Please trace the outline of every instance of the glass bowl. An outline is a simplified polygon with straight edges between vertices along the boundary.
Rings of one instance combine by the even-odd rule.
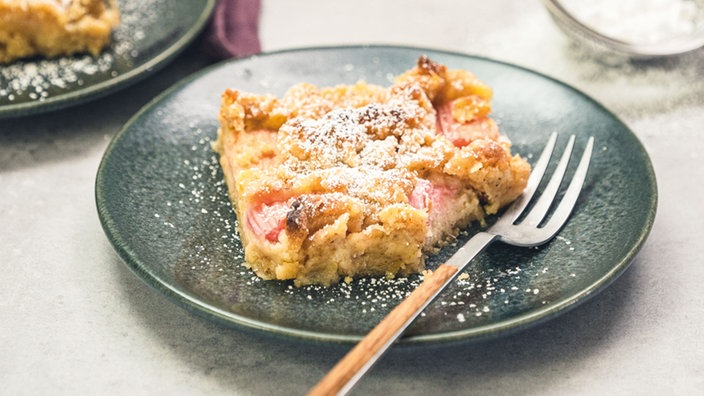
[[[704,6],[701,0],[610,0],[594,1],[572,0],[544,0],[543,3],[558,26],[570,38],[594,50],[622,55],[632,58],[653,58],[678,55],[704,47]]]

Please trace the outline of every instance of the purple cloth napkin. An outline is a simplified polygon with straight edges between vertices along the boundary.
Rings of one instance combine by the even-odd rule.
[[[205,35],[205,46],[209,55],[216,59],[224,59],[234,57],[240,57],[255,54],[261,51],[261,47],[258,34],[259,16],[261,5],[259,0],[218,0]]]

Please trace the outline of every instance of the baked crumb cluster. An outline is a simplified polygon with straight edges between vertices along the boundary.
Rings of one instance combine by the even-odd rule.
[[[96,56],[109,44],[112,31],[119,22],[119,12],[114,0],[0,0],[0,64],[12,62],[19,59],[36,56],[54,57],[86,52]]]
[[[432,252],[472,221],[481,221],[518,197],[526,184],[530,169],[525,159],[511,154],[509,140],[501,136],[495,122],[489,117],[492,90],[468,71],[451,70],[422,56],[414,68],[398,76],[392,86],[384,87],[363,83],[321,88],[305,83],[294,86],[281,98],[246,93],[228,89],[224,92],[219,117],[221,124],[215,144],[239,222],[239,229],[247,264],[263,279],[293,279],[295,284],[333,284],[346,277],[406,275],[424,270],[424,254]]]

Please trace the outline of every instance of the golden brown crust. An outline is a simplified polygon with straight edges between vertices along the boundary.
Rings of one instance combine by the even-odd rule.
[[[96,56],[109,44],[112,30],[119,22],[119,11],[114,1],[96,0],[0,0],[0,64],[7,63],[23,58],[35,56],[54,57],[86,52]]]
[[[510,153],[510,142],[499,135],[497,126],[489,116],[492,90],[467,71],[451,70],[422,56],[415,67],[397,78],[391,87],[385,88],[360,82],[355,85],[319,88],[307,83],[294,86],[280,99],[271,96],[246,94],[231,90],[224,91],[220,116],[221,126],[215,148],[218,152],[239,221],[239,229],[245,250],[245,258],[258,275],[266,279],[293,279],[297,285],[315,283],[328,285],[346,276],[384,275],[391,276],[420,272],[423,268],[423,252],[433,251],[438,245],[471,221],[481,220],[516,198],[524,188],[530,169],[526,161]]]

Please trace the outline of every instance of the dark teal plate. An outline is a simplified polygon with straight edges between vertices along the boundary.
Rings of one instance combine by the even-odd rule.
[[[294,288],[290,282],[261,281],[243,266],[242,251],[219,165],[209,144],[215,139],[220,96],[225,88],[280,95],[292,84],[305,81],[320,85],[349,84],[361,80],[388,85],[392,76],[412,67],[419,55],[424,54],[451,67],[471,70],[495,89],[493,114],[513,143],[514,151],[533,160],[554,130],[560,133],[558,145],[564,145],[569,133],[577,134],[577,151],[583,148],[589,135],[596,137],[593,160],[584,191],[569,222],[555,239],[541,248],[517,248],[499,244],[492,245],[425,312],[408,331],[406,341],[439,341],[496,337],[532,326],[564,313],[608,286],[625,270],[646,239],[655,217],[657,194],[654,174],[646,151],[628,127],[592,99],[562,83],[523,68],[478,57],[419,48],[361,46],[305,49],[279,52],[218,64],[181,82],[141,110],[110,143],[98,172],[96,184],[97,207],[105,232],[121,257],[137,275],[180,305],[218,321],[274,333],[330,341],[356,341],[368,331],[420,281],[416,276],[397,280],[363,279],[329,288],[313,287]],[[458,247],[453,244],[428,262],[431,269]],[[464,241],[476,229],[470,229],[459,238]]]
[[[19,116],[53,110],[86,102],[123,88],[155,72],[177,56],[191,42],[203,28],[214,8],[216,0],[118,0],[121,16],[121,24],[114,30],[112,44],[97,58],[85,55],[52,59],[35,59],[20,61],[7,65],[0,65],[0,118]]]

